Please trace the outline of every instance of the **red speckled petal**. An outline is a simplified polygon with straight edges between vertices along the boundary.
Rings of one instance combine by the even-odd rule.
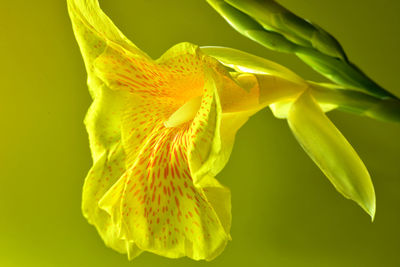
[[[100,57],[95,60],[96,73],[109,87],[115,90],[126,90],[132,93],[140,94],[143,97],[172,97],[179,107],[191,98],[200,95],[204,81],[203,68],[200,55],[196,53],[197,47],[188,43],[184,43],[169,49],[173,51],[180,50],[181,54],[174,54],[173,58],[163,56],[158,62],[141,57],[117,46],[109,46]]]
[[[150,59],[147,54],[139,49],[121,33],[117,27],[113,23],[103,12],[100,8],[97,0],[67,0],[69,14],[73,25],[74,33],[79,45],[86,67],[88,74],[88,79],[89,89],[93,97],[96,96],[99,83],[98,78],[93,73],[93,63],[97,57],[101,55],[109,45],[117,46],[144,59]]]
[[[206,84],[200,109],[193,121],[179,127],[167,128],[161,123],[155,124],[153,129],[144,141],[139,143],[144,145],[138,148],[137,156],[128,161],[132,163],[121,179],[101,200],[101,207],[106,210],[115,218],[115,224],[122,215],[121,232],[121,238],[132,241],[141,249],[169,257],[177,257],[186,256],[196,259],[211,259],[219,253],[229,239],[230,215],[229,193],[211,177],[207,177],[207,186],[201,188],[196,186],[193,181],[193,171],[190,167],[188,157],[192,157],[193,151],[205,151],[195,156],[204,160],[208,158],[210,153],[215,153],[221,148],[217,145],[213,148],[214,132],[218,130],[220,118],[220,107],[215,87],[211,81]],[[214,209],[213,205],[218,198],[226,200],[218,202],[218,210]],[[206,142],[209,148],[197,147]]]

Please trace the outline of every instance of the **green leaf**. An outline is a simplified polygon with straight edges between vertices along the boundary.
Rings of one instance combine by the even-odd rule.
[[[296,138],[303,148],[311,158],[323,172],[339,192],[345,197],[353,200],[358,204],[370,215],[373,221],[375,213],[375,197],[374,188],[368,172],[364,164],[350,144],[323,112],[311,95],[307,89],[294,103],[290,109],[288,116],[288,122],[290,127]]]

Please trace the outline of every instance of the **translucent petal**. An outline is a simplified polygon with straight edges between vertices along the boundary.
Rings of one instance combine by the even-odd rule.
[[[144,52],[139,49],[128,39],[122,33],[113,23],[101,9],[97,0],[67,0],[69,14],[73,23],[75,35],[82,50],[82,53],[85,59],[89,61],[101,53],[107,45],[110,42],[118,45],[136,54],[139,54],[143,57],[148,57]]]
[[[289,100],[285,100],[278,102],[274,103],[269,106],[273,114],[276,118],[282,119],[286,119],[288,116],[290,110],[295,99],[287,99]],[[337,108],[337,105],[331,104],[326,104],[318,103],[320,107],[324,113],[328,112]]]
[[[100,8],[97,0],[67,0],[68,10],[72,23],[75,36],[77,40],[84,60],[88,75],[88,79],[89,89],[93,97],[96,95],[98,87],[98,78],[93,73],[93,62],[110,44],[120,47],[135,54],[140,55],[141,58],[149,58],[146,54],[139,49],[124,36],[107,16],[103,12]]]
[[[232,68],[240,72],[252,73],[259,74],[268,74],[302,84],[305,83],[303,79],[293,72],[285,67],[276,63],[260,57],[238,50],[232,48],[222,47],[216,47],[211,46],[207,47],[201,47],[201,50],[206,54],[215,58],[223,64]]]
[[[291,129],[298,141],[307,153],[323,172],[332,183],[338,191],[346,197],[353,200],[357,203],[373,218],[375,213],[375,197],[374,188],[369,173],[361,160],[353,148],[339,131],[326,116],[307,90],[294,102],[290,109],[288,116],[288,122]]]
[[[98,87],[97,95],[89,109],[84,121],[89,137],[90,145],[93,161],[95,162],[114,145],[121,140],[121,117],[124,110],[126,99],[126,92],[114,92],[104,84]]]
[[[84,215],[90,223],[95,226],[106,245],[122,253],[127,253],[131,255],[139,255],[141,251],[135,244],[119,238],[120,229],[114,224],[110,215],[99,207],[98,203],[104,195],[120,178],[125,171],[125,154],[119,141],[109,150],[104,152],[96,161],[86,177],[82,197],[82,210]]]

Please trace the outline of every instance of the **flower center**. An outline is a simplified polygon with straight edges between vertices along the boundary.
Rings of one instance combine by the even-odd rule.
[[[196,115],[201,105],[202,96],[198,96],[193,98],[188,101],[173,113],[164,123],[165,127],[169,128],[176,127],[180,125],[193,119]]]

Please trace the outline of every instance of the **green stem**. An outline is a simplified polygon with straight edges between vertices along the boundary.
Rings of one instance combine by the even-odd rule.
[[[389,98],[399,99],[398,98],[377,84],[366,75],[355,65],[348,60],[339,42],[331,35],[318,26],[303,19],[297,16],[279,4],[272,0],[206,0],[221,16],[225,18],[232,27],[245,36],[269,49],[281,52],[295,54],[302,60],[312,68],[332,81],[352,90],[359,90],[382,99]]]
[[[331,84],[309,82],[310,88],[314,97],[316,98],[319,103],[337,105],[339,110],[345,111],[359,115],[366,116],[383,121],[400,123],[400,100],[389,98],[385,99],[381,99],[361,92],[349,90],[345,90],[346,88],[341,87]]]

